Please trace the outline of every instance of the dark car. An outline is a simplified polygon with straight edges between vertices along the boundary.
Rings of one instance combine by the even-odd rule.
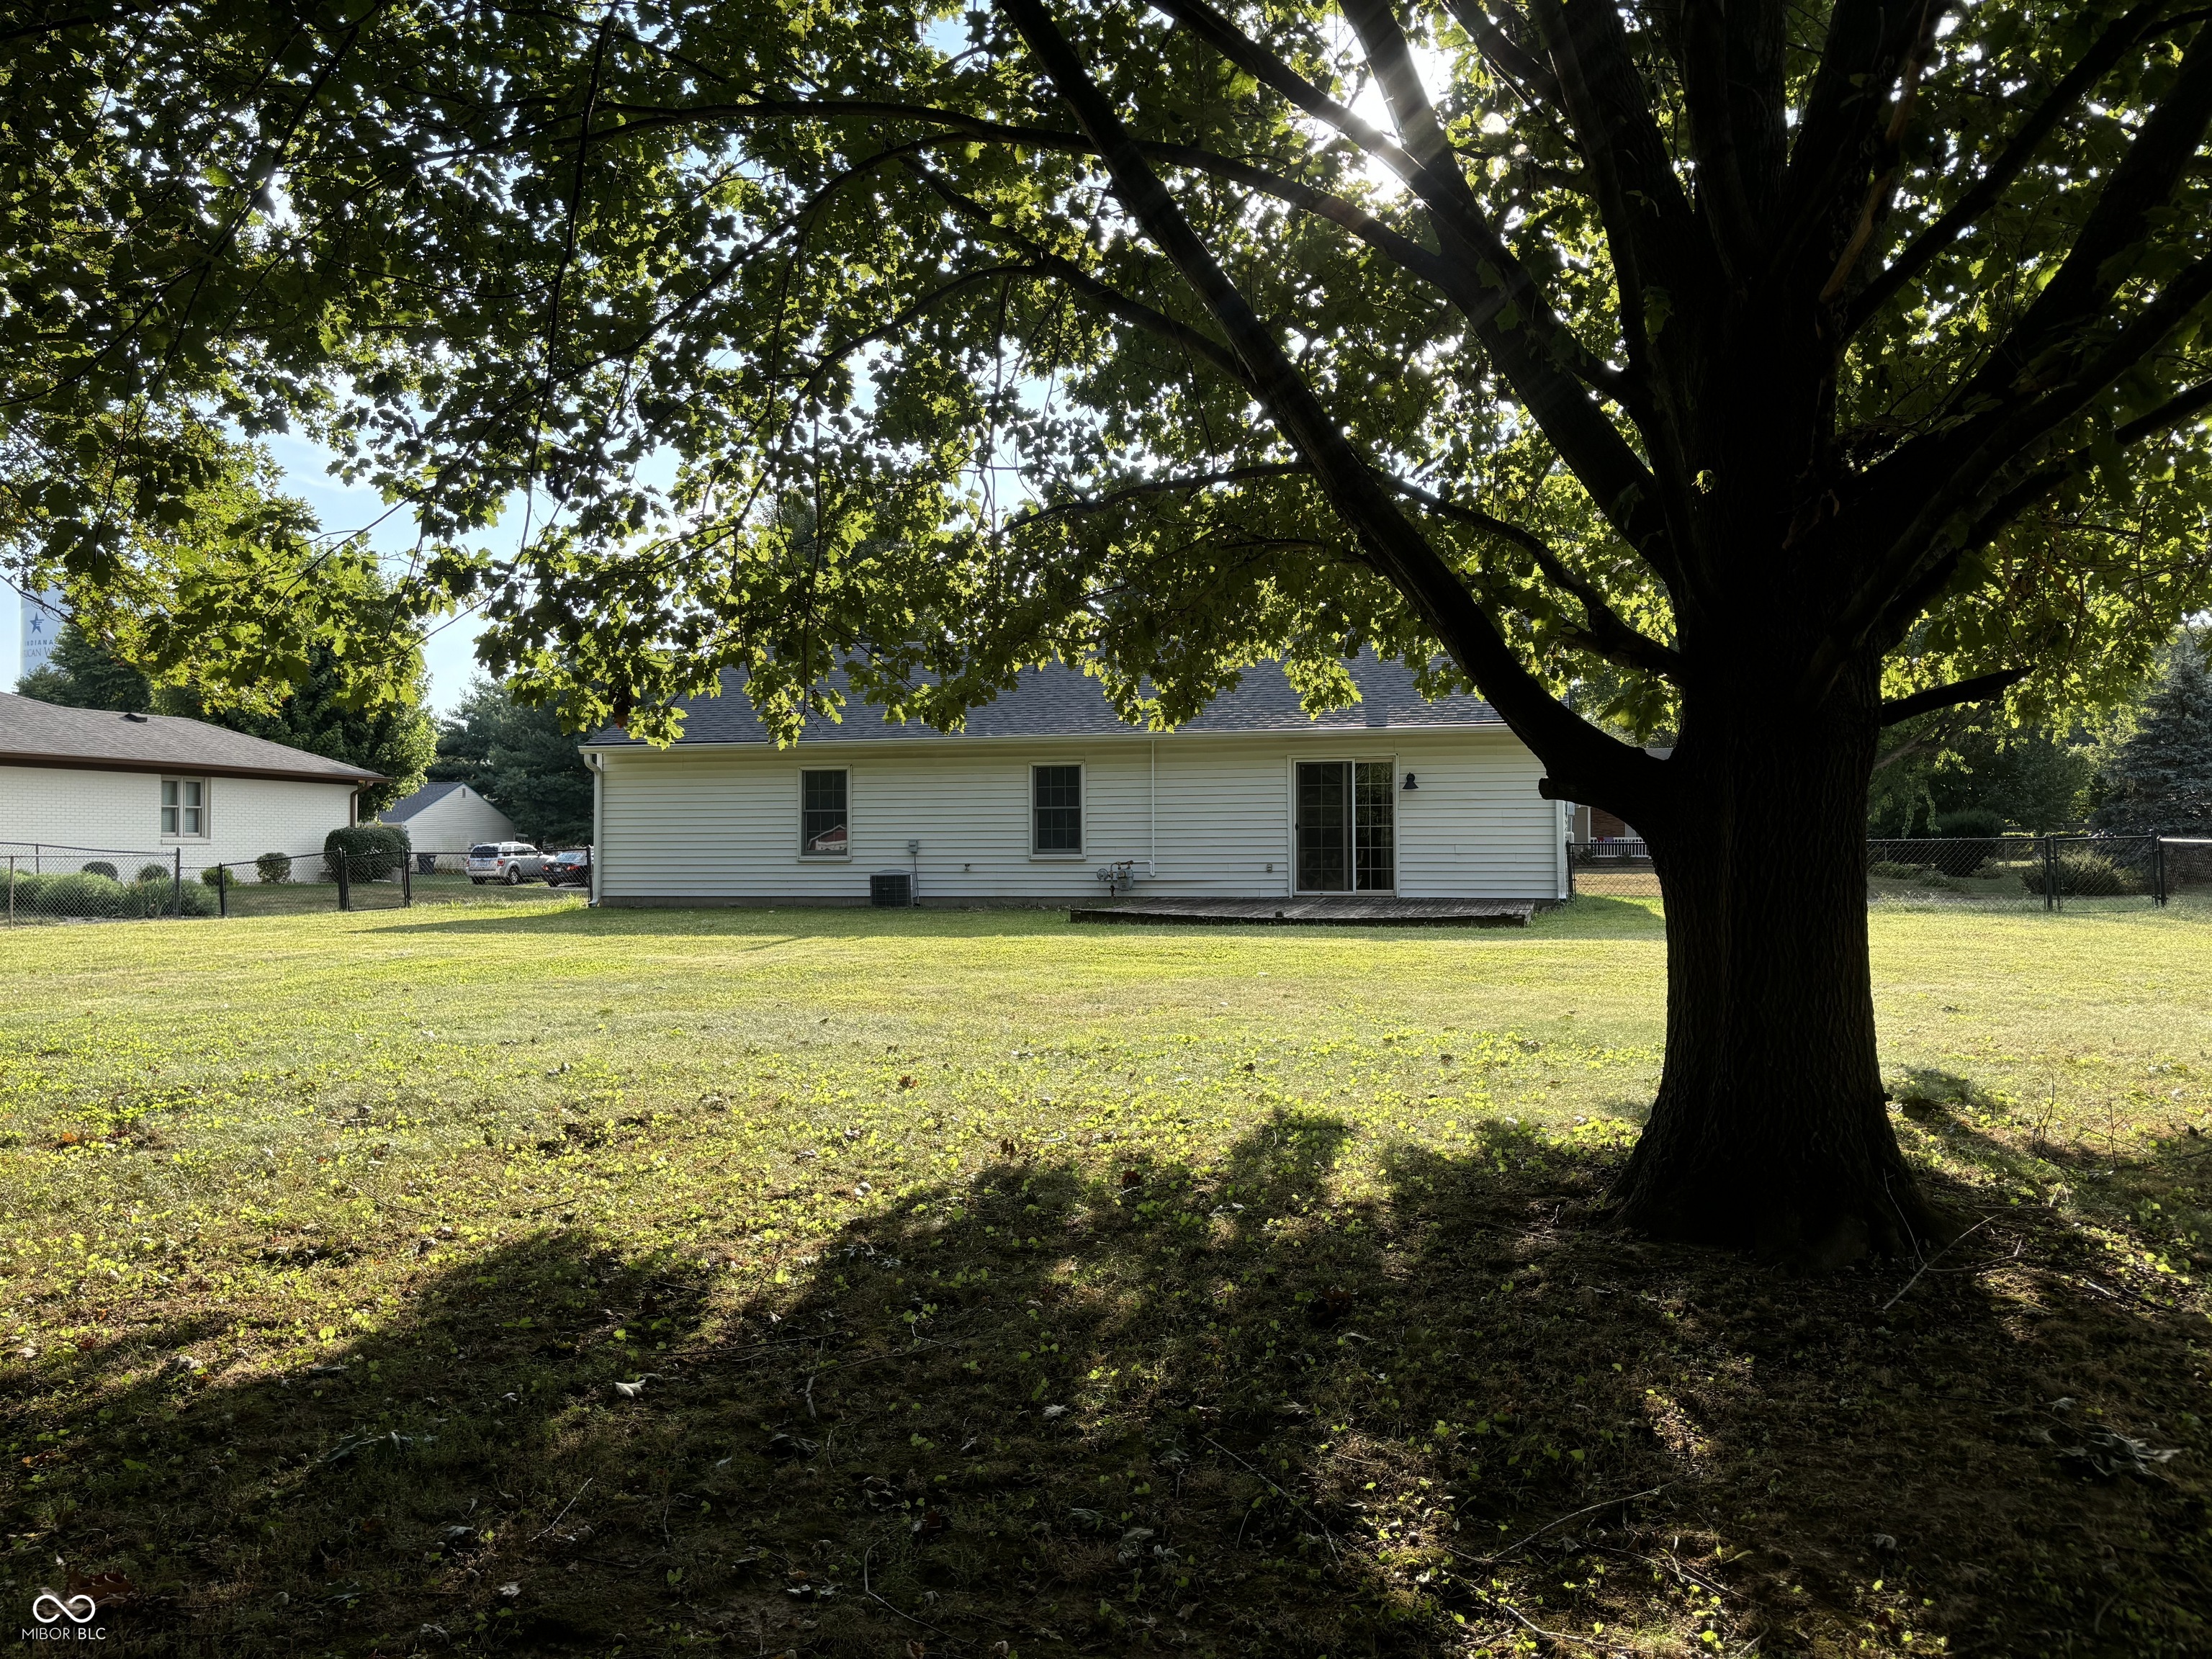
[[[588,887],[591,882],[591,852],[589,848],[559,852],[546,859],[544,879],[549,886],[568,884]]]

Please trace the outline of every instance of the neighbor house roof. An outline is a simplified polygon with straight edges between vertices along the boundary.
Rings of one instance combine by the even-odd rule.
[[[1364,654],[1346,665],[1362,696],[1359,703],[1310,718],[1279,664],[1267,663],[1244,670],[1239,686],[1217,698],[1200,715],[1177,729],[1182,733],[1290,732],[1503,726],[1496,712],[1481,698],[1460,693],[1430,702],[1417,691],[1410,668]],[[945,734],[919,722],[886,723],[880,708],[854,697],[842,672],[832,672],[828,683],[847,697],[842,723],[819,718],[809,723],[801,743],[1010,738],[1073,738],[1145,735],[1144,730],[1117,717],[1098,680],[1057,663],[1021,672],[1015,688],[969,714],[964,732]],[[722,696],[686,700],[684,744],[766,744],[771,741],[744,693],[742,676],[732,670],[722,675]],[[607,727],[589,739],[586,747],[611,747],[634,743],[619,727]]]
[[[404,823],[455,792],[465,789],[466,785],[459,781],[441,781],[428,783],[384,809],[379,816],[386,823]]]
[[[0,693],[0,763],[106,770],[191,772],[208,775],[299,780],[347,784],[382,781],[382,774],[188,718],[64,708],[24,696]]]

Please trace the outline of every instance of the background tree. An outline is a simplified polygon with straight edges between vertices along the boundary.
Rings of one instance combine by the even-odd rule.
[[[1885,1118],[1867,973],[1862,830],[1884,725],[2008,690],[2015,715],[2112,694],[2207,598],[2204,307],[2212,289],[2212,31],[2185,0],[2087,4],[2059,20],[2023,0],[1618,6],[1598,0],[1103,4],[1003,0],[972,10],[726,0],[539,9],[149,4],[111,24],[43,0],[9,36],[11,273],[0,338],[23,499],[64,445],[163,477],[162,410],[310,422],[422,525],[425,594],[483,592],[486,660],[520,698],[665,738],[672,704],[733,666],[775,730],[835,709],[822,678],[838,662],[893,710],[949,725],[1044,655],[1085,662],[1127,713],[1177,723],[1261,657],[1280,654],[1314,706],[1350,696],[1342,656],[1363,641],[1415,664],[1428,686],[1474,683],[1548,767],[1550,792],[1616,811],[1650,840],[1668,897],[1669,1020],[1665,1075],[1621,1194],[1624,1218],[1658,1231],[1830,1261],[1929,1224]],[[1596,663],[1621,673],[1607,720],[1680,733],[1663,761],[1586,721],[1561,695]],[[64,489],[47,546],[88,581],[115,556],[106,520]],[[520,492],[526,521],[500,562],[465,546]]]
[[[18,695],[65,707],[132,713],[147,713],[155,707],[155,687],[146,673],[88,639],[72,624],[64,623],[57,635],[52,650],[45,666],[20,678],[15,688]]]
[[[441,723],[430,779],[465,782],[507,815],[525,837],[544,847],[570,848],[590,844],[593,829],[593,780],[582,761],[576,736],[564,731],[554,709],[518,704],[504,686],[479,677],[453,716]]]
[[[2212,835],[2212,678],[2204,666],[2203,641],[2185,633],[2176,641],[2166,673],[2147,699],[2134,732],[2118,747],[2104,770],[2105,797],[2097,813],[2098,823],[2107,828],[2194,836]]]
[[[421,786],[438,750],[438,726],[424,704],[425,684],[418,654],[412,681],[403,695],[361,707],[347,702],[348,679],[328,646],[312,647],[307,676],[271,707],[204,708],[190,691],[166,689],[157,696],[160,711],[191,715],[221,726],[375,771],[388,780],[361,792],[364,819]]]
[[[2041,722],[2014,724],[1996,712],[1954,710],[1929,714],[1890,729],[1890,748],[1873,775],[1868,819],[1869,834],[1877,836],[1916,836],[1960,833],[1991,834],[2007,829],[2038,835],[2076,827],[2086,817],[2096,765],[2086,733]],[[1972,827],[1960,815],[1979,815]]]

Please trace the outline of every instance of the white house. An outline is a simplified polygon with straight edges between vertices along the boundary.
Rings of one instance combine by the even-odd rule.
[[[471,787],[459,781],[431,782],[383,810],[378,821],[407,829],[410,847],[421,853],[465,853],[477,842],[517,840],[518,832],[511,819]]]
[[[907,870],[922,903],[1079,902],[1102,896],[1101,869],[1124,864],[1140,898],[1257,898],[1328,892],[1409,898],[1558,899],[1566,895],[1564,807],[1538,795],[1540,765],[1483,701],[1468,695],[1425,701],[1405,666],[1366,658],[1351,666],[1364,698],[1357,706],[1309,720],[1279,666],[1261,666],[1187,726],[1160,735],[1121,722],[1094,679],[1059,665],[1030,672],[956,734],[884,722],[879,710],[848,698],[842,724],[815,721],[793,749],[775,747],[733,678],[720,696],[691,702],[680,742],[656,750],[611,727],[583,745],[596,777],[594,893],[605,905],[866,903],[873,872]]]
[[[86,860],[84,849],[165,858],[179,853],[188,875],[216,862],[237,863],[271,852],[319,859],[327,831],[357,821],[358,791],[382,777],[367,769],[189,719],[63,708],[15,695],[0,694],[0,853],[47,869],[76,869]]]

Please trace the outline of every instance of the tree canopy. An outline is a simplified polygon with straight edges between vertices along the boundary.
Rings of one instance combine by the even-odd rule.
[[[1249,660],[1285,653],[1317,702],[1346,695],[1339,659],[1361,639],[1479,685],[1560,770],[1638,771],[1588,739],[1548,695],[1593,673],[1613,676],[1612,714],[1640,729],[1671,718],[1687,686],[1749,680],[1807,707],[1867,663],[1893,696],[2033,668],[2017,697],[2093,696],[2143,663],[2211,586],[2203,550],[2207,173],[2196,162],[2211,100],[2212,41],[2183,4],[1738,5],[1276,3],[799,9],[777,0],[532,7],[136,3],[108,11],[39,0],[6,35],[9,259],[0,349],[18,563],[106,588],[209,477],[208,424],[305,423],[421,520],[408,604],[485,603],[489,659],[587,722],[611,712],[665,732],[655,710],[734,664],[787,726],[827,662],[856,658],[866,691],[941,721],[1053,651],[1096,664],[1124,707],[1179,720]],[[198,650],[251,656],[210,625]],[[348,627],[335,605],[301,628]]]
[[[481,677],[438,732],[436,757],[428,768],[431,780],[465,782],[508,816],[524,836],[543,846],[567,848],[590,844],[593,832],[593,781],[572,735],[563,732],[555,708],[519,705],[504,687]]]
[[[17,694],[58,706],[128,713],[145,713],[154,708],[155,690],[146,673],[90,640],[73,625],[64,623],[56,636],[52,652],[42,667],[20,678],[15,688]]]
[[[2106,768],[2106,794],[2098,813],[2100,822],[2112,828],[2199,836],[2212,833],[2212,677],[2204,665],[2203,640],[2186,635],[2175,646],[2166,672],[2146,701],[2136,729],[2118,748]]]
[[[836,708],[828,669],[893,713],[950,725],[1048,656],[1086,665],[1127,714],[1179,724],[1257,659],[1279,655],[1311,706],[1351,699],[1344,659],[1364,643],[1410,662],[1430,689],[1471,683],[1545,765],[1545,792],[1617,811],[1650,841],[1668,923],[1668,1064],[1621,1201],[1630,1223],[1816,1261],[1912,1248],[1930,1224],[1886,1118],[1867,963],[1863,832],[1881,727],[2003,694],[2016,715],[2130,685],[2212,590],[2206,535],[2212,23],[2191,0],[2091,0],[2058,18],[2026,0],[1117,0],[891,6],[782,0],[598,0],[524,8],[406,0],[122,0],[112,10],[34,0],[7,30],[0,388],[20,580],[66,577],[81,611],[164,565],[230,435],[302,422],[415,518],[422,538],[393,602],[406,615],[481,605],[483,661],[520,699],[659,741],[728,668],[781,736]],[[367,582],[276,612],[282,639],[374,635]],[[204,630],[208,684],[249,678],[255,605]],[[298,568],[240,511],[211,566]],[[1664,756],[1624,739],[1666,726]]]
[[[362,790],[363,810],[373,813],[419,786],[436,750],[437,728],[423,705],[421,665],[399,692],[363,708],[348,703],[348,678],[326,646],[313,648],[305,677],[263,706],[206,705],[189,687],[157,684],[147,673],[68,623],[63,627],[47,665],[18,681],[19,694],[63,706],[138,713],[151,712],[195,719],[376,771],[388,781]]]

